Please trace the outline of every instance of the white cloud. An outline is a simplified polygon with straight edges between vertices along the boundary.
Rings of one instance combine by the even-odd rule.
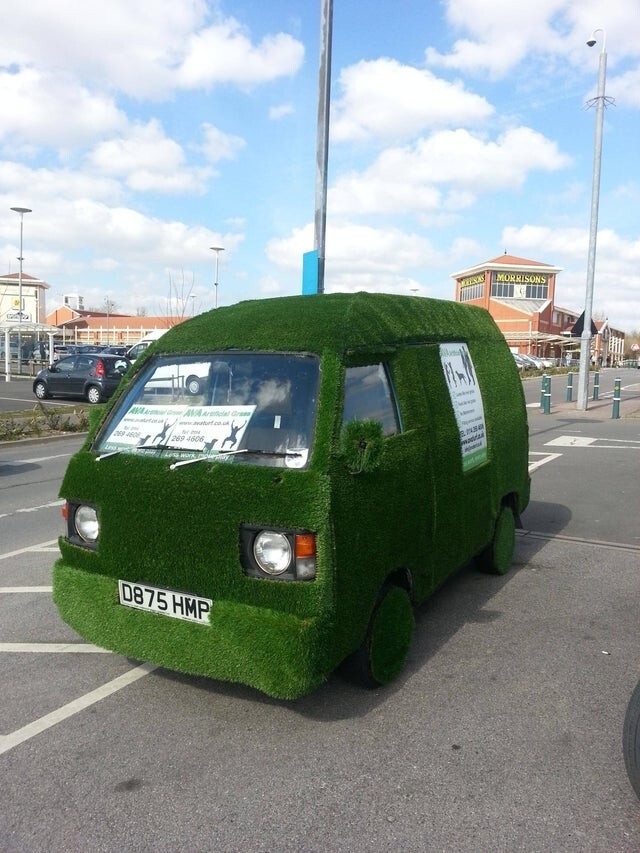
[[[529,173],[536,170],[555,171],[568,165],[569,159],[559,151],[556,144],[530,128],[520,127],[506,131],[493,142],[464,130],[441,131],[410,146],[386,149],[367,170],[339,178],[330,192],[328,204],[333,214],[356,213],[396,214],[445,208],[450,211],[460,210],[471,205],[480,192],[521,187]]]
[[[461,34],[449,53],[443,53],[429,47],[426,52],[427,62],[432,65],[469,73],[487,73],[496,78],[503,77],[512,69],[530,55],[556,55],[572,62],[577,67],[589,71],[585,43],[594,27],[605,27],[611,44],[615,43],[617,59],[640,56],[640,22],[637,0],[616,0],[610,3],[599,0],[543,0],[515,3],[510,0],[499,0],[489,3],[484,0],[445,0],[446,16],[456,31]],[[547,70],[544,62],[539,65],[541,75]]]
[[[407,138],[427,128],[482,122],[492,114],[493,108],[484,98],[466,91],[461,83],[451,83],[434,76],[430,71],[404,65],[393,59],[382,58],[374,61],[362,61],[343,70],[338,78],[342,93],[335,104],[331,127],[332,139],[338,141],[360,141],[372,138],[387,140]]]
[[[300,69],[304,56],[303,44],[285,33],[265,37],[257,46],[253,44],[237,21],[228,19],[223,22],[191,35],[187,43],[187,50],[177,74],[176,81],[180,87],[191,88],[223,83],[230,83],[242,86],[251,86],[270,81],[282,76],[292,76]]]
[[[0,198],[5,198],[12,206],[17,203],[10,199],[29,197],[29,206],[40,207],[45,203],[59,202],[65,204],[70,201],[91,197],[98,201],[116,201],[121,197],[122,191],[119,182],[105,176],[96,176],[65,168],[54,169],[38,168],[34,169],[18,163],[7,161],[0,161]]]
[[[235,159],[238,154],[246,145],[245,140],[241,137],[225,133],[212,125],[204,124],[203,127],[204,143],[202,149],[205,155],[210,162],[217,162],[221,160],[230,160]]]
[[[158,121],[152,120],[145,124],[132,125],[127,136],[105,141],[97,145],[87,157],[88,164],[100,173],[113,177],[123,178],[130,189],[137,191],[154,191],[166,193],[191,192],[203,192],[211,173],[210,169],[186,167],[183,148],[177,143],[166,137]]]
[[[13,145],[36,147],[40,146],[69,147],[87,143],[99,136],[114,132],[126,126],[126,117],[107,96],[94,94],[67,75],[56,72],[43,72],[28,68],[15,73],[8,71],[0,71],[0,99],[3,105],[3,117],[0,126],[0,140]]]
[[[598,234],[593,299],[593,311],[605,311],[613,326],[624,331],[640,330],[640,239],[626,240],[610,229],[601,229]],[[563,307],[581,311],[584,307],[586,292],[586,274],[589,234],[587,229],[575,228],[561,228],[555,229],[542,226],[526,225],[519,228],[511,227],[503,229],[502,238],[510,253],[537,259],[550,260],[564,269],[558,276],[555,302]]]
[[[425,269],[432,265],[437,258],[437,254],[428,239],[418,234],[407,233],[395,227],[376,228],[351,222],[334,220],[328,224],[326,237],[327,253],[325,273],[325,286],[328,291],[346,291],[367,290],[385,292],[409,292],[421,286],[408,274],[410,270]],[[301,273],[301,255],[313,246],[313,224],[308,224],[302,228],[294,229],[289,237],[272,239],[267,245],[266,254],[269,261],[284,270]]]
[[[276,121],[294,113],[295,111],[293,105],[289,103],[279,105],[270,107],[269,112],[269,119]]]
[[[25,4],[13,4],[11,13],[3,15],[3,38],[0,50],[0,67],[14,65],[39,69],[60,67],[62,61],[70,74],[86,79],[95,88],[107,88],[138,98],[167,99],[176,88],[199,88],[222,82],[242,86],[255,85],[297,72],[302,64],[304,49],[302,43],[285,33],[270,34],[256,44],[234,18],[221,18],[208,26],[209,4],[202,0],[174,0],[170,3],[160,3],[155,0],[111,0],[107,6],[103,0],[61,0],[53,4],[45,0],[30,0]]]

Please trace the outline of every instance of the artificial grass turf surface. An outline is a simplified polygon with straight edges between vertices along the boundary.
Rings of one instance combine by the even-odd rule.
[[[321,380],[313,450],[307,470],[289,470],[247,465],[201,464],[170,471],[168,460],[123,454],[97,464],[91,446],[98,426],[93,427],[84,448],[71,462],[60,495],[97,505],[101,523],[100,544],[95,552],[64,542],[54,576],[54,596],[63,618],[94,643],[178,670],[252,684],[268,694],[290,699],[316,687],[342,659],[362,642],[378,593],[390,576],[399,571],[411,579],[414,601],[424,600],[448,575],[490,543],[502,499],[507,498],[520,513],[528,501],[526,414],[519,374],[502,336],[487,312],[449,302],[374,294],[338,294],[247,302],[203,314],[170,330],[139,359],[131,376],[126,376],[109,410],[153,353],[209,353],[227,349],[315,353],[321,358]],[[362,473],[353,474],[353,438],[343,445],[342,388],[345,366],[386,362],[402,414],[402,432],[384,439],[373,455],[361,454]],[[239,528],[243,524],[317,532],[318,577],[312,582],[285,582],[246,577],[239,560]],[[439,354],[442,342],[466,342],[481,386],[487,432],[488,462],[467,472],[462,471],[459,432]],[[186,591],[214,600],[209,627],[124,608],[117,600],[117,578]]]

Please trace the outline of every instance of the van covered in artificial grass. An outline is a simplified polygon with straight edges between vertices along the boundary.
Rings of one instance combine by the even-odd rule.
[[[64,620],[89,641],[119,653],[180,671],[251,685],[274,697],[293,699],[315,688],[346,658],[365,683],[384,684],[401,672],[411,640],[414,604],[424,601],[451,573],[475,557],[484,570],[505,573],[513,555],[515,526],[529,499],[527,422],[521,381],[511,353],[488,311],[451,302],[413,297],[360,293],[293,297],[245,302],[202,314],[171,329],[139,359],[69,465],[60,493],[67,501],[67,529],[54,570],[54,599]]]

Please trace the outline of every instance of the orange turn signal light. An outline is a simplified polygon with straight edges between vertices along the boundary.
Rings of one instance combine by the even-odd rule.
[[[296,558],[305,558],[314,557],[316,553],[315,534],[310,533],[308,534],[295,534],[295,554]]]

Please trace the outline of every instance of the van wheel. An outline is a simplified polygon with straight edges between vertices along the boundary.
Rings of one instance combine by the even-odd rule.
[[[100,403],[102,395],[100,390],[97,386],[91,385],[86,389],[86,397],[89,403],[94,404]]]
[[[640,798],[640,681],[632,694],[626,712],[623,729],[623,751],[625,764],[630,781],[635,792]]]
[[[352,679],[367,687],[376,687],[389,683],[398,676],[403,669],[412,640],[414,625],[413,609],[408,592],[399,586],[385,584],[380,593],[371,617],[363,643],[349,659],[347,663],[347,670]]]
[[[476,557],[476,562],[480,570],[486,573],[502,575],[507,573],[512,563],[515,547],[515,534],[516,524],[513,510],[507,506],[503,506],[496,521],[493,538],[489,546]]]
[[[185,382],[185,386],[186,390],[189,395],[196,396],[201,393],[201,380],[196,376],[188,376]]]
[[[47,391],[46,386],[43,382],[37,382],[34,387],[34,392],[36,396],[40,401],[46,399],[50,396]]]

